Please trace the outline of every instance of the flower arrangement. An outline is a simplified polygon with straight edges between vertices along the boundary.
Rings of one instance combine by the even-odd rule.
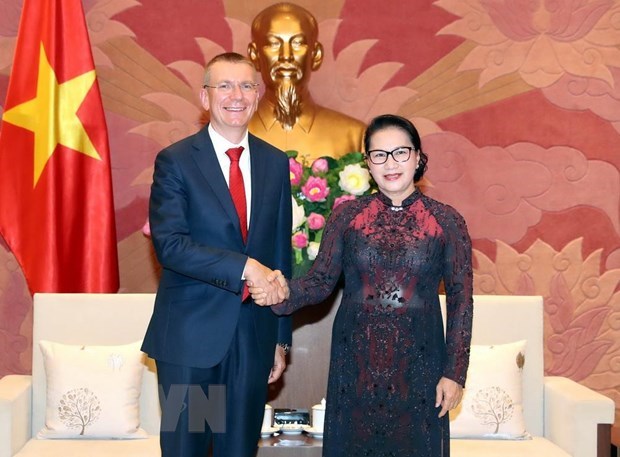
[[[307,272],[316,257],[326,223],[332,210],[341,203],[375,191],[362,152],[351,152],[337,159],[330,157],[322,157],[315,160],[310,166],[304,161],[297,161],[297,151],[288,151],[290,175],[292,191],[293,219],[292,239],[293,255],[293,276],[298,277]]]

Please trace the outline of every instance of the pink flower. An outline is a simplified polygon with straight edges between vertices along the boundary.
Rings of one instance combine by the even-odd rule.
[[[296,232],[292,237],[292,243],[293,247],[300,249],[302,249],[308,246],[308,237],[305,233],[301,232]]]
[[[315,230],[319,230],[323,228],[325,224],[325,219],[322,215],[312,212],[307,218],[308,226],[310,229]]]
[[[330,189],[327,185],[326,179],[313,176],[310,176],[307,181],[301,189],[304,196],[309,200],[313,202],[324,201],[329,194]]]
[[[336,208],[337,206],[346,201],[354,200],[357,198],[353,195],[343,195],[335,199],[332,209],[332,210]]]
[[[144,236],[149,237],[151,236],[150,224],[148,218],[147,219],[141,230]]]
[[[303,166],[293,158],[289,158],[290,181],[292,185],[299,185],[301,181],[303,173]]]
[[[312,171],[317,174],[324,173],[328,172],[329,166],[327,160],[323,158],[319,158],[314,161],[312,165]]]

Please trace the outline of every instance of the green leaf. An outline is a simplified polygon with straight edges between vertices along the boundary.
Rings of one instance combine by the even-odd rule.
[[[286,155],[290,158],[296,159],[298,155],[298,151],[294,150],[289,150],[285,151]]]

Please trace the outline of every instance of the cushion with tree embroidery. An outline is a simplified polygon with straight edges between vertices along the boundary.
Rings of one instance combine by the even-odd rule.
[[[36,436],[41,439],[58,438],[115,438],[122,439],[147,437],[147,433],[140,428],[140,418],[139,403],[145,355],[140,351],[141,342],[115,346],[89,346],[69,345],[41,340],[39,344],[43,355],[47,385],[45,426]]]
[[[526,430],[523,414],[522,393],[522,371],[525,361],[526,340],[512,343],[493,345],[472,345],[469,368],[463,398],[458,407],[450,412],[450,434],[452,438],[503,439],[531,439],[531,435]]]

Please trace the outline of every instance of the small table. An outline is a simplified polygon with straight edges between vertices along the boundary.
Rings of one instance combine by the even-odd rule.
[[[287,435],[280,433],[278,435],[260,439],[258,444],[259,449],[256,457],[321,457],[322,451],[322,439],[318,439],[310,436],[305,433],[297,435]]]

